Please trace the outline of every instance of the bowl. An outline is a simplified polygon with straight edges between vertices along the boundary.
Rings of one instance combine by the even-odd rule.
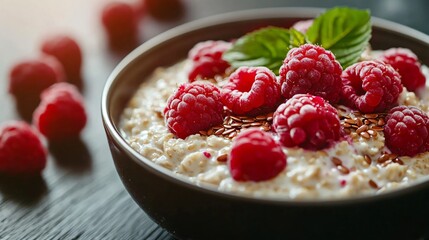
[[[305,201],[264,199],[233,195],[203,186],[197,186],[181,176],[175,175],[145,158],[129,146],[118,128],[121,112],[138,87],[151,73],[157,67],[171,65],[185,58],[189,50],[200,41],[221,39],[228,40],[236,38],[256,28],[267,25],[289,27],[297,21],[315,17],[323,9],[305,8],[278,8],[242,11],[215,16],[183,25],[166,32],[146,42],[131,53],[117,66],[107,81],[102,98],[102,118],[111,151],[117,171],[130,195],[149,216],[155,222],[180,239],[383,239],[417,239],[429,235],[429,221],[425,221],[429,213],[429,182],[424,182],[399,190],[373,196],[365,196],[336,200]],[[424,64],[429,65],[429,36],[404,26],[373,17],[373,29],[371,43],[374,49],[384,49],[401,46],[410,49],[415,52]]]

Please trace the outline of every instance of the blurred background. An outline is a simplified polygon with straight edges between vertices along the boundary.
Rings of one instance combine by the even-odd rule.
[[[73,37],[80,45],[83,55],[82,77],[83,83],[82,93],[85,99],[89,121],[78,143],[56,147],[46,141],[50,153],[47,167],[39,179],[30,181],[0,177],[0,239],[173,239],[170,235],[150,220],[131,199],[121,183],[114,168],[105,137],[100,115],[100,102],[103,86],[111,71],[132,47],[127,46],[122,49],[114,49],[109,42],[105,27],[102,23],[102,11],[112,0],[0,0],[0,124],[12,120],[23,120],[22,116],[18,113],[14,99],[8,92],[9,71],[14,64],[23,60],[40,57],[40,44],[46,37],[56,34],[66,34]],[[345,0],[209,0],[124,0],[135,10],[137,26],[137,45],[179,24],[216,14],[246,9],[273,7],[310,7],[329,8],[335,6],[345,6],[370,9],[373,16],[395,21],[423,32],[429,34],[427,11],[429,2],[424,0],[379,0],[375,1]]]

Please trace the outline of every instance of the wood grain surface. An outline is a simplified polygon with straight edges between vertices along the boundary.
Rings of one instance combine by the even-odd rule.
[[[40,54],[39,47],[43,38],[52,34],[65,33],[75,37],[83,49],[84,59],[83,71],[84,85],[82,91],[89,116],[89,121],[80,139],[67,144],[54,145],[44,141],[50,152],[47,167],[40,177],[28,179],[17,179],[0,177],[0,239],[173,239],[173,237],[148,218],[146,214],[135,204],[121,183],[113,164],[102,125],[100,110],[100,100],[104,84],[111,71],[124,55],[109,50],[100,21],[100,10],[109,0],[0,0],[0,124],[10,120],[22,119],[16,108],[16,104],[7,91],[9,68],[19,60],[35,58]],[[343,5],[371,9],[373,15],[395,21],[429,34],[429,27],[427,13],[429,2],[422,0],[407,1],[394,0],[361,1],[277,0],[183,0],[185,10],[180,19],[167,22],[161,22],[148,16],[142,16],[140,23],[140,43],[176,25],[207,16],[229,11],[264,7],[297,6],[328,7]]]

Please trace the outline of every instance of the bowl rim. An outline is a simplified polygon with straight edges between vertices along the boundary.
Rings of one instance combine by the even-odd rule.
[[[129,145],[114,123],[110,111],[110,103],[109,99],[113,91],[112,87],[118,80],[120,75],[127,70],[133,61],[134,61],[141,55],[160,44],[168,40],[190,32],[217,25],[240,21],[253,20],[272,18],[313,18],[325,10],[325,8],[297,7],[282,7],[278,8],[265,8],[234,11],[215,15],[199,19],[177,26],[158,35],[146,41],[126,56],[114,69],[109,76],[106,82],[102,93],[101,104],[101,111],[103,124],[107,134],[111,136],[111,139],[121,146],[126,154],[136,163],[155,174],[167,180],[191,189],[220,197],[260,204],[267,204],[297,206],[333,206],[367,203],[368,202],[381,201],[405,195],[429,187],[429,180],[421,181],[404,188],[398,189],[375,195],[362,195],[343,198],[321,199],[291,199],[268,197],[256,197],[248,195],[220,191],[216,188],[212,186],[203,184],[198,184],[155,163],[141,155]],[[375,17],[371,17],[372,27],[374,27],[395,33],[399,35],[405,35],[429,45],[429,36],[419,31],[398,23]]]

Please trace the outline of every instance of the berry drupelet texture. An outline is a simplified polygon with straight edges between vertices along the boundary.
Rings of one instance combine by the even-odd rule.
[[[283,151],[281,146],[273,138],[270,133],[265,132],[256,128],[252,128],[242,132],[234,139],[229,157],[228,164],[231,175],[237,181],[262,181],[271,179],[278,175],[287,166],[286,156]]]
[[[294,147],[296,146],[312,150],[319,150],[330,146],[336,141],[340,139],[341,132],[340,129],[340,120],[338,116],[337,110],[322,98],[320,97],[307,94],[297,94],[278,107],[273,116],[273,128],[280,138],[280,142],[286,147]]]
[[[197,82],[193,83],[186,83],[179,86],[178,88],[168,100],[164,112],[166,123],[171,132],[173,133],[178,137],[183,139],[190,135],[206,130],[223,122],[223,106],[220,100],[220,91],[216,86],[210,83],[204,83]]]

